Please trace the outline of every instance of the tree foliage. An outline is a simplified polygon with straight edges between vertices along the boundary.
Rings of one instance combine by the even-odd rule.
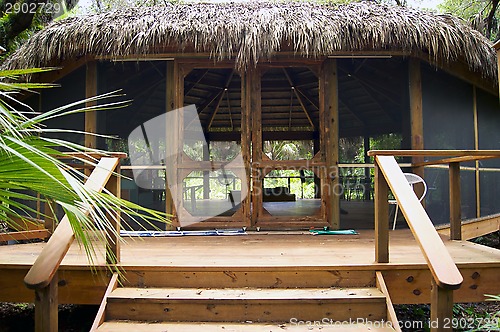
[[[16,49],[20,43],[24,41],[35,32],[43,28],[46,24],[59,17],[63,16],[77,4],[78,0],[0,0],[0,45],[8,51],[7,53]]]
[[[462,18],[471,24],[472,27],[485,35],[489,40],[496,40],[500,38],[500,33],[499,24],[500,20],[499,3],[500,0],[445,0],[438,8],[443,12],[452,14]]]

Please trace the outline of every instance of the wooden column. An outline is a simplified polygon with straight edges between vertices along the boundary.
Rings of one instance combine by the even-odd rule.
[[[43,288],[35,289],[35,332],[58,332],[58,273],[55,273],[49,285]]]
[[[95,61],[91,61],[86,64],[86,98],[90,98],[97,95],[97,65]],[[97,133],[97,113],[94,111],[89,111],[85,113],[85,126],[84,131],[90,133]],[[90,148],[97,148],[97,137],[94,135],[85,135],[85,139],[84,146]],[[97,105],[95,101],[91,102],[87,102],[85,106],[90,107]],[[91,174],[91,169],[86,168],[84,172],[87,176]]]
[[[246,97],[249,99],[249,107],[248,112],[251,112],[252,126],[252,163],[261,162],[263,157],[262,144],[263,146],[262,135],[261,92],[261,76],[258,68],[252,68],[247,71],[247,90],[250,94]],[[252,193],[251,197],[253,210],[252,215],[252,225],[255,225],[257,221],[263,212],[263,182],[264,172],[260,168],[252,167]]]
[[[114,211],[107,214],[107,218],[108,218],[111,224],[112,228],[106,231],[106,264],[116,264],[120,262],[120,241],[121,217],[120,212]],[[121,180],[119,176],[120,172],[120,165],[118,164],[115,170],[115,174],[112,175],[108,181],[105,187],[110,193],[119,198],[121,197]]]
[[[96,96],[98,92],[97,89],[97,65],[95,61],[87,62],[86,69],[86,98],[90,98]],[[85,112],[85,131],[91,133],[96,133],[97,129],[97,115],[95,111]],[[92,135],[85,135],[85,147],[96,148],[96,136]],[[87,102],[85,107],[91,107],[96,105],[95,101],[91,102]]]
[[[374,198],[375,216],[375,259],[377,263],[389,263],[389,226],[388,213],[389,209],[388,196],[388,184],[378,165],[376,157],[375,158],[375,175],[374,179],[375,183],[375,194]]]
[[[252,177],[252,167],[251,163],[252,159],[251,152],[252,133],[251,128],[252,123],[251,122],[253,118],[251,115],[251,92],[250,90],[251,84],[247,73],[242,73],[241,78],[241,148],[243,160],[245,168],[246,178],[246,185],[248,190],[247,195],[241,203],[242,215],[242,220],[247,227],[252,226],[251,203],[251,190],[250,192]],[[243,186],[245,183],[241,182]]]
[[[209,193],[210,195],[210,177],[209,179],[210,174],[209,171],[203,171],[203,197],[204,199],[208,199],[210,198]],[[210,161],[210,142],[207,138],[206,144],[207,142],[207,146],[206,149],[203,149],[203,161]]]
[[[453,305],[453,290],[444,289],[438,286],[433,277],[432,276],[431,293],[431,322],[430,327],[432,332],[445,331],[452,331]]]
[[[175,86],[174,65],[174,61],[166,61],[166,108],[165,112],[169,112],[174,110],[175,98]],[[175,216],[175,209],[174,205],[173,196],[168,184],[168,178],[173,176],[172,170],[171,166],[166,169],[165,179],[166,183],[165,188],[165,210],[167,215]],[[175,134],[171,132],[166,132],[166,155],[168,155],[168,148],[171,144],[175,144]],[[165,227],[166,230],[172,229],[173,227],[166,224]],[[169,125],[166,122],[165,127],[169,129]]]
[[[419,59],[411,58],[409,61],[409,92],[410,110],[411,132],[411,149],[416,150],[424,150],[423,117],[422,92],[421,64]],[[424,175],[424,167],[414,167],[413,172],[423,177]],[[412,163],[420,163],[424,161],[423,157],[412,157]],[[419,197],[423,192],[417,192]],[[416,191],[421,189],[416,189]]]
[[[314,198],[317,199],[321,199],[321,180],[315,173],[314,175]],[[315,138],[313,142],[313,154],[316,155],[320,150],[321,149],[320,144],[320,140],[317,138]]]
[[[474,84],[473,89],[473,108],[474,128],[474,132],[475,150],[479,150],[479,131],[478,124],[477,101],[477,94],[476,87]],[[475,162],[475,179],[476,201],[476,218],[481,218],[481,210],[480,187],[480,177],[479,162],[477,159]]]
[[[365,166],[364,173],[365,177],[364,186],[365,191],[364,192],[364,199],[368,201],[371,197],[370,198],[371,192],[371,183],[370,168],[366,167]],[[368,133],[365,133],[364,138],[364,160],[365,164],[369,164],[370,162],[370,157],[368,156],[368,152],[370,149],[370,137]]]
[[[55,202],[51,201],[46,201],[44,204],[44,228],[48,230],[51,235],[54,231],[56,227],[56,214],[55,216],[57,206]]]
[[[324,121],[323,125],[320,124],[320,135],[323,139],[322,147],[326,163],[326,187],[328,188],[326,197],[321,198],[326,201],[326,218],[332,229],[340,229],[340,195],[338,194],[339,182],[338,159],[339,161],[339,111],[338,107],[339,103],[338,88],[337,63],[335,59],[328,59],[324,61],[321,71],[320,88],[320,98],[323,102],[320,105],[320,117],[323,111],[322,117]]]
[[[460,175],[460,162],[454,162],[449,164],[449,192],[450,220],[450,238],[453,240],[462,240],[461,229],[461,198]]]

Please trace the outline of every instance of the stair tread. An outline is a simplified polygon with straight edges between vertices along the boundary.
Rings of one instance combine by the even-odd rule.
[[[337,300],[342,301],[363,300],[367,300],[371,299],[376,300],[385,299],[384,295],[378,288],[219,288],[135,288],[121,287],[114,290],[110,295],[108,301],[135,300],[153,301],[164,300],[170,301],[179,300],[282,300]]]
[[[175,322],[169,323],[149,323],[133,321],[109,321],[103,323],[98,329],[99,332],[145,331],[150,332],[162,332],[167,331],[171,332],[190,331],[219,332],[217,331],[232,332],[264,332],[301,331],[344,331],[348,332],[355,331],[368,331],[373,332],[394,331],[390,324],[383,322],[386,324],[366,323],[354,323],[348,324],[340,323],[310,325],[277,324],[249,323],[213,323],[201,322],[179,323]]]

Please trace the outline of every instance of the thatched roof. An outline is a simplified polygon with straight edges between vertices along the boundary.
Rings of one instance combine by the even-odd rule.
[[[441,63],[460,59],[466,62],[471,70],[492,78],[496,76],[496,65],[495,54],[490,42],[459,19],[448,15],[439,15],[410,8],[376,4],[372,2],[362,2],[339,6],[297,2],[267,3],[263,2],[243,3],[214,3],[168,4],[162,7],[132,8],[95,15],[71,18],[55,22],[34,36],[5,62],[4,67],[12,68],[44,66],[52,62],[87,55],[120,57],[124,56],[160,53],[167,47],[174,47],[180,51],[188,49],[198,52],[209,52],[214,59],[235,58],[239,69],[254,64],[262,58],[266,59],[284,48],[294,51],[297,56],[313,57],[341,52],[359,52],[375,50],[392,51],[416,55],[427,54],[432,62]]]

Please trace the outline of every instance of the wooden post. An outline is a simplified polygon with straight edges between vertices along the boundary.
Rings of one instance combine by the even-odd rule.
[[[411,132],[411,148],[414,150],[424,150],[423,117],[422,92],[421,64],[420,63],[420,59],[412,58],[409,61],[409,92],[410,110]],[[424,178],[424,167],[414,167],[412,171]],[[424,161],[424,157],[412,157],[412,163],[420,163]],[[418,197],[423,193],[423,188],[414,188]]]
[[[208,171],[203,171],[203,199],[209,199],[210,197],[210,180],[209,175],[210,177],[210,172]],[[207,148],[203,150],[203,161],[210,161],[210,142],[207,138],[206,142],[207,144]]]
[[[477,94],[476,87],[477,86],[473,85],[473,110],[474,128],[474,132],[475,150],[479,150],[479,132],[478,123],[477,100]],[[479,160],[475,160],[475,180],[476,202],[476,218],[481,218],[481,210],[480,187],[480,179]]]
[[[453,162],[449,164],[449,192],[450,220],[450,238],[453,240],[462,240],[461,231],[461,198],[460,175],[460,162]]]
[[[106,233],[107,248],[106,249],[106,264],[116,264],[120,262],[120,221],[121,216],[119,212],[112,212],[107,215],[112,225],[113,230],[107,230]],[[120,171],[120,167],[119,163],[115,170],[116,174],[113,174],[108,181],[106,185],[106,189],[112,194],[119,198],[121,197],[121,178],[119,177]]]
[[[445,331],[451,331],[453,326],[452,322],[453,314],[453,290],[450,290],[439,287],[433,278],[431,278],[432,282],[431,287],[431,318],[430,327],[432,332]]]
[[[321,178],[319,178],[315,173],[314,176],[314,198],[317,199],[321,199]],[[320,142],[318,138],[315,138],[313,142],[313,154],[316,155],[320,150]]]
[[[371,183],[370,168],[365,166],[364,171],[365,178],[364,185],[364,200],[370,200],[371,196]],[[370,157],[368,156],[368,152],[370,149],[370,137],[368,133],[365,133],[364,138],[364,160],[365,164],[369,164],[370,162]]]
[[[388,196],[388,184],[377,162],[377,158],[375,156],[375,194],[374,198],[375,216],[375,259],[377,263],[389,263],[389,222],[388,213],[389,209]]]
[[[324,101],[320,105],[320,115],[322,107],[324,121],[324,125],[319,128],[323,133],[324,143],[321,145],[324,150],[326,165],[326,183],[328,190],[326,197],[322,198],[326,201],[326,210],[327,221],[332,229],[340,229],[340,196],[338,192],[339,184],[338,159],[339,159],[339,110],[337,63],[335,59],[328,59],[324,61],[321,71],[320,90],[320,97]]]
[[[58,275],[56,272],[48,286],[35,290],[35,332],[58,332]]]
[[[96,96],[98,92],[97,89],[97,66],[95,61],[91,61],[86,64],[86,98],[90,98]],[[85,112],[85,131],[91,133],[96,133],[97,125],[97,116],[95,111]],[[85,135],[85,146],[87,147],[96,148],[96,136],[92,135]],[[87,107],[91,107],[96,105],[95,101],[85,103]]]
[[[55,202],[51,201],[46,201],[44,205],[44,216],[45,214],[44,221],[44,228],[46,228],[49,232],[51,235],[54,231],[56,226],[56,215],[55,217],[56,210],[56,206]]]
[[[174,111],[175,86],[174,65],[174,61],[166,61],[166,112]],[[165,170],[166,173],[165,176],[166,185],[165,183],[165,208],[166,214],[173,216],[175,215],[175,210],[174,206],[173,195],[169,188],[168,181],[168,177],[172,178],[173,173],[168,173],[173,171],[171,167],[170,167]],[[170,132],[166,132],[166,144],[174,144],[175,138],[174,139],[175,134]],[[173,226],[169,227],[169,223],[165,225],[165,230],[172,230]],[[166,128],[169,128],[166,123]]]
[[[97,95],[97,66],[95,61],[91,61],[86,64],[86,98],[90,98]],[[85,126],[84,131],[90,133],[97,133],[97,115],[95,111],[89,111],[84,113],[85,115]],[[85,135],[85,140],[84,145],[88,148],[97,148],[97,140],[95,135],[89,135]],[[90,107],[97,105],[95,101],[91,102],[87,102],[85,106]],[[84,174],[88,176],[92,170],[87,168],[84,170]]]
[[[246,97],[250,99],[250,107],[247,111],[252,113],[252,162],[261,162],[263,157],[263,153],[262,149],[263,145],[262,136],[262,121],[261,98],[261,77],[259,68],[247,70],[247,90],[250,94]],[[253,209],[252,216],[252,225],[255,225],[263,212],[263,181],[264,173],[262,169],[253,166],[252,171],[252,195],[251,197]]]
[[[247,227],[250,227],[252,223],[251,206],[251,181],[252,167],[251,162],[252,158],[251,153],[251,144],[252,140],[251,121],[252,121],[250,95],[251,97],[251,91],[249,91],[251,84],[246,73],[241,73],[241,134],[240,138],[242,155],[245,167],[247,194],[245,198],[241,203],[242,215],[242,220]]]

